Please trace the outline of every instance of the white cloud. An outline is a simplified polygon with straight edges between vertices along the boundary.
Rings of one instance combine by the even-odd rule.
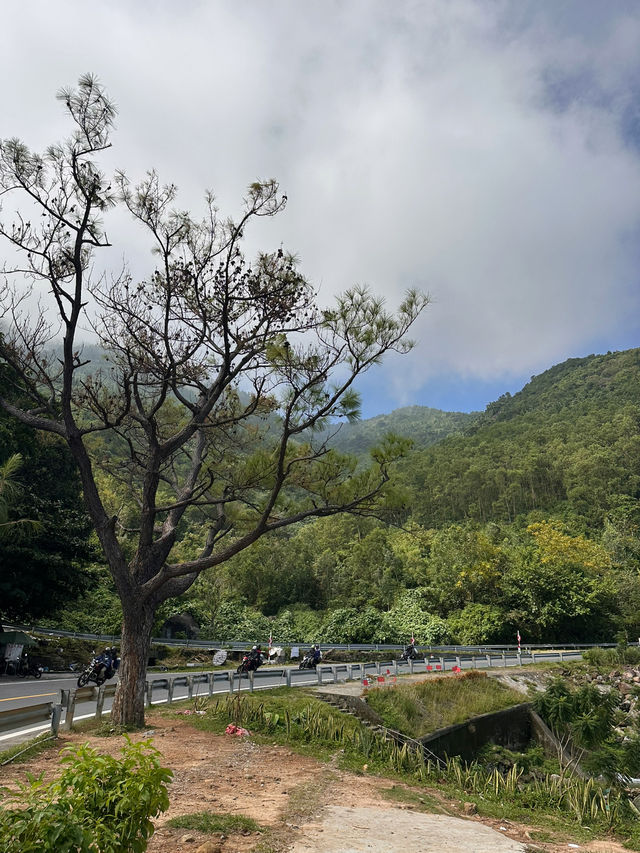
[[[418,329],[419,345],[409,359],[393,361],[387,374],[398,402],[416,398],[424,379],[441,371],[480,378],[534,373],[601,340],[609,348],[638,327],[637,231],[640,214],[640,173],[637,149],[624,131],[639,77],[640,13],[635,6],[593,7],[599,26],[589,26],[588,3],[371,2],[300,4],[294,0],[251,2],[85,4],[66,0],[57,3],[35,2],[3,11],[6,49],[0,59],[3,78],[12,82],[0,92],[1,136],[17,134],[38,147],[63,134],[65,125],[52,93],[88,69],[97,72],[121,108],[112,162],[139,177],[150,165],[183,188],[183,203],[196,207],[203,187],[216,189],[224,211],[235,212],[245,185],[256,177],[278,177],[290,198],[286,214],[260,227],[260,241],[294,248],[325,299],[356,282],[368,282],[395,304],[406,286],[416,284],[432,292],[436,300]],[[118,218],[110,229],[121,253],[147,258],[135,229]]]

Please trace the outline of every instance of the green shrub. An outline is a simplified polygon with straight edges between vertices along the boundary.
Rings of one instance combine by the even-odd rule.
[[[628,646],[624,644],[620,644],[614,648],[604,648],[596,647],[583,651],[583,658],[593,666],[606,667],[625,665],[637,665],[640,661],[640,647],[636,646]]]
[[[5,853],[143,853],[154,830],[151,818],[168,808],[167,782],[173,777],[170,770],[159,765],[160,753],[148,742],[132,743],[128,738],[120,759],[102,755],[86,744],[65,750],[68,754],[61,760],[65,767],[59,779],[45,785],[42,779],[30,777],[17,795],[9,797],[0,809],[0,849]]]
[[[461,610],[454,612],[448,617],[447,622],[451,634],[457,642],[462,644],[477,645],[491,642],[504,643],[512,640],[515,632],[504,610],[497,606],[478,603],[469,603]]]
[[[619,662],[618,659],[617,650],[613,648],[604,649],[599,647],[588,649],[583,652],[583,659],[590,664],[597,667],[604,666],[611,666],[615,665]]]

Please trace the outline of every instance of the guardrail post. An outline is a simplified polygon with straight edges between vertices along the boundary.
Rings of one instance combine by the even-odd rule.
[[[234,689],[234,682],[235,674],[233,670],[229,670],[227,674],[229,683],[229,693],[233,695]]]
[[[254,691],[254,679],[255,673],[252,669],[248,674],[249,678],[249,689],[251,693]]]
[[[459,655],[456,655],[456,666],[461,669],[461,659]]]
[[[147,708],[152,708],[152,701],[153,681],[147,681],[145,685],[145,704]]]
[[[531,658],[532,664],[535,664],[535,653],[532,648],[531,653]]]
[[[53,736],[56,737],[58,736],[62,713],[62,703],[58,703],[53,705],[52,711],[51,722],[51,731]]]
[[[291,686],[291,680],[292,674],[291,676],[292,670],[288,667],[285,671],[286,682],[286,686],[290,688]]]
[[[392,663],[394,675],[395,676],[397,677],[398,673],[398,664],[397,660],[394,660]]]
[[[173,699],[174,689],[174,679],[168,679],[168,690],[167,703],[172,703]]]
[[[440,656],[440,660],[441,668],[444,673],[445,670],[445,661],[443,656]]]
[[[559,651],[559,656],[560,662],[563,662],[563,652],[561,651]]]
[[[188,677],[187,675],[187,681],[188,699],[192,701],[193,695],[193,676],[189,675]]]
[[[105,695],[105,691],[104,684],[98,688],[98,692],[97,696],[96,705],[95,717],[97,721],[101,721],[103,709]]]
[[[316,669],[317,681],[318,685],[322,685],[323,681],[322,680],[322,670],[320,666],[317,666]]]
[[[517,655],[518,666],[522,666],[522,657],[520,652],[518,652]]]
[[[408,659],[409,671],[410,674],[413,674],[414,670],[414,662],[413,658],[409,657]]]
[[[207,684],[208,696],[211,697],[213,693],[214,679],[214,674],[215,673],[211,672],[207,674]]]
[[[476,655],[472,656],[472,667],[473,669],[477,669],[477,661],[475,656]]]
[[[332,677],[332,681],[333,683],[337,683],[338,679],[337,674],[337,667],[332,665],[331,669]]]
[[[73,719],[75,711],[76,697],[76,690],[70,690],[68,698],[64,723],[63,728],[66,731],[70,731],[73,723]]]
[[[487,653],[486,655],[487,667],[490,668],[491,666],[491,657],[490,653]]]
[[[376,667],[376,671],[377,675],[381,675],[381,664],[378,660],[375,664]]]

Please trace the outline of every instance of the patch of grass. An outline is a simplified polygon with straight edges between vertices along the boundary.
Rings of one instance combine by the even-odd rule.
[[[543,843],[552,843],[556,840],[552,834],[547,831],[541,830],[533,830],[529,832],[532,841],[537,841]]]
[[[105,720],[95,726],[91,733],[98,737],[119,737],[131,733],[143,731],[150,727],[139,727],[132,725],[118,725],[112,724],[109,720]]]
[[[451,815],[453,813],[445,807],[437,798],[424,791],[417,791],[413,788],[397,785],[393,785],[392,787],[381,792],[383,797],[393,802],[400,802],[414,805],[416,809],[427,813]]]
[[[173,817],[166,823],[171,827],[183,829],[200,831],[206,834],[214,834],[221,833],[227,835],[240,832],[264,832],[264,827],[252,819],[243,815],[237,815],[202,812]]]
[[[45,751],[56,743],[56,739],[47,733],[43,733],[32,740],[18,744],[5,750],[0,752],[0,766],[10,764],[17,764],[28,760]]]
[[[500,710],[521,703],[523,699],[522,695],[480,672],[473,671],[457,677],[428,678],[420,682],[370,690],[367,696],[367,702],[382,718],[388,727],[402,732],[412,737],[417,738],[447,726],[463,722],[475,716]]]

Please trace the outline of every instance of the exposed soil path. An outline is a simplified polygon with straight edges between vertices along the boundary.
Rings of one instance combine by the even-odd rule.
[[[529,827],[472,816],[458,817],[460,804],[445,801],[437,790],[406,789],[412,802],[392,804],[389,797],[405,788],[385,779],[341,771],[334,762],[328,765],[281,747],[254,743],[251,739],[213,735],[193,728],[186,717],[173,719],[151,713],[147,721],[154,729],[154,744],[163,755],[164,764],[173,770],[174,778],[170,788],[170,809],[157,820],[157,831],[149,843],[148,853],[193,853],[208,840],[209,850],[224,853],[246,853],[262,842],[260,833],[234,834],[228,838],[168,827],[169,818],[196,812],[243,814],[269,828],[269,850],[297,853],[356,853],[434,853],[445,850],[460,853],[519,853],[533,850],[548,853],[571,850],[567,843],[550,845],[532,841]],[[59,771],[59,744],[22,765],[0,767],[0,785],[11,787],[29,772],[51,778]],[[86,742],[103,753],[117,754],[122,744],[120,737],[100,738],[80,733],[63,735],[63,745]],[[622,853],[624,847],[612,842],[595,842],[576,848],[591,853]],[[430,803],[437,814],[424,814]],[[420,795],[424,795],[427,805],[420,805]]]

